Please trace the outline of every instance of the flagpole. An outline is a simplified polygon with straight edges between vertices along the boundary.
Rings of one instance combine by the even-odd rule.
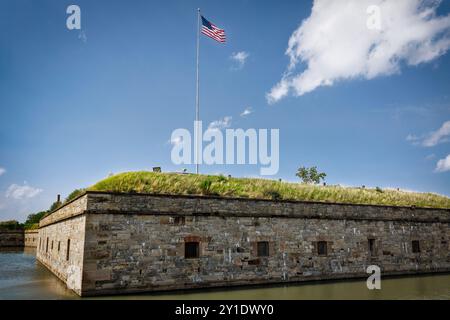
[[[197,16],[197,45],[196,66],[196,120],[198,125],[199,117],[199,56],[200,34],[200,8],[198,8],[197,11],[198,15]],[[200,149],[198,145],[197,139],[195,142],[197,144],[196,153],[196,174],[199,174],[199,149]],[[198,126],[196,126],[196,131],[198,131]],[[197,132],[197,136],[202,133]]]

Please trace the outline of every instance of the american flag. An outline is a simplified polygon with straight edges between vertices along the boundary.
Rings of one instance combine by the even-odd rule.
[[[201,15],[202,23],[202,34],[203,34],[219,42],[224,43],[225,43],[226,39],[225,32],[224,30],[219,28],[210,22],[202,16]]]

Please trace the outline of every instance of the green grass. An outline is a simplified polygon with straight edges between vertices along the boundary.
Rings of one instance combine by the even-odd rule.
[[[317,186],[298,183],[289,183],[266,179],[242,178],[231,178],[219,176],[167,173],[141,172],[130,172],[118,174],[107,178],[86,189],[93,191],[104,191],[136,193],[174,194],[183,195],[213,195],[227,197],[234,197],[258,199],[287,200],[317,201],[358,204],[365,204],[446,208],[450,208],[450,198],[432,193],[416,193],[403,191],[361,188],[352,188],[337,186]]]
[[[24,229],[27,230],[34,230],[39,229],[39,223],[32,223],[34,224],[27,225],[26,224]]]

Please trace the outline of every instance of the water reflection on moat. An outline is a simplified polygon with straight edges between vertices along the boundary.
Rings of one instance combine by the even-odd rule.
[[[450,274],[382,279],[382,290],[367,290],[365,280],[345,281],[318,283],[307,283],[284,286],[230,289],[189,291],[157,294],[134,295],[102,297],[97,299],[450,299]],[[79,299],[79,297],[67,289],[65,285],[43,266],[35,260],[34,249],[1,249],[0,254],[0,299]]]

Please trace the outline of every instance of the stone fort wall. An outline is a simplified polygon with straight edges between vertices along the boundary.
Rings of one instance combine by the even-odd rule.
[[[80,295],[94,295],[192,288],[362,277],[366,277],[366,266],[374,264],[380,266],[384,275],[450,271],[450,210],[302,202],[215,198],[211,197],[125,194],[89,192],[40,221],[39,238],[46,246],[38,248],[38,259]],[[46,249],[47,238],[51,241],[71,239],[69,260],[62,254]]]
[[[24,231],[22,230],[0,230],[0,248],[5,247],[23,247],[24,245]]]
[[[25,230],[24,233],[24,246],[27,247],[36,248],[38,243],[39,237],[39,233],[37,229],[35,230]]]
[[[39,234],[38,230],[0,230],[0,247],[30,247],[35,248],[37,245]]]
[[[66,283],[68,288],[80,295],[82,294],[82,286],[81,286],[83,267],[85,224],[86,216],[78,216],[78,217],[56,223],[39,229],[39,239],[38,246],[36,250],[36,258],[59,278]]]

